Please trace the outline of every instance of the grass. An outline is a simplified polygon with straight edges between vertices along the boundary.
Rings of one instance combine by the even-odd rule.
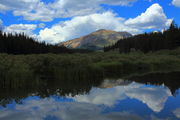
[[[14,80],[19,81],[18,84],[25,81],[31,81],[34,79],[38,79],[42,77],[47,76],[54,79],[67,80],[79,79],[79,81],[84,79],[91,78],[117,77],[130,74],[162,71],[180,71],[180,50],[179,48],[175,50],[166,50],[150,53],[145,54],[141,52],[134,52],[127,54],[120,54],[116,52],[109,52],[105,53],[101,52],[97,52],[84,54],[51,54],[29,55],[16,55],[0,54],[0,80],[5,81]],[[10,84],[5,82],[4,82],[6,84]]]

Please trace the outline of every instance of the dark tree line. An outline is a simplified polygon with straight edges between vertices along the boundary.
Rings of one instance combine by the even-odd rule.
[[[0,32],[0,53],[17,54],[33,54],[50,53],[65,53],[84,52],[90,52],[86,50],[74,49],[74,50],[66,48],[67,47],[61,46],[48,44],[44,42],[38,42],[33,39],[34,38],[29,37],[22,33],[23,34],[19,34],[5,33],[1,31]]]
[[[132,51],[136,51],[138,50],[146,53],[152,51],[157,51],[163,49],[173,49],[178,47],[179,45],[180,47],[180,29],[173,21],[169,29],[164,31],[165,32],[156,32],[140,34],[132,37],[123,39],[118,41],[118,42],[113,45],[105,47],[104,46],[104,51],[106,52],[112,50],[116,50],[118,49],[121,54],[122,52],[127,53]]]

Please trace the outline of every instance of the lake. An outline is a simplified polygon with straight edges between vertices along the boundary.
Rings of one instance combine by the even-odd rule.
[[[0,83],[0,120],[68,120],[179,120],[180,118],[180,72],[172,72],[168,73],[153,73],[133,76],[125,78],[107,78],[102,80],[98,80],[76,81],[59,81],[46,79],[42,80],[33,80],[37,82],[25,82],[20,85],[13,81],[9,80],[8,84]]]

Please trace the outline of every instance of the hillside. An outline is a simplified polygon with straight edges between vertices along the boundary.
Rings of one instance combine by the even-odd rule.
[[[156,51],[164,49],[174,49],[180,46],[180,27],[176,24],[173,22],[172,22],[169,28],[165,30],[162,32],[153,32],[141,34],[136,35],[132,37],[123,39],[110,46],[106,46],[104,49],[105,52],[114,50],[118,50],[121,53],[127,53],[133,51],[141,51],[145,53],[149,52]]]
[[[111,45],[115,43],[119,40],[125,38],[133,36],[130,33],[126,32],[117,32],[110,30],[100,29],[102,30],[99,30],[88,35],[78,38],[64,42],[60,43],[59,45],[61,46],[62,45],[69,48],[80,48],[93,50],[97,50],[101,49],[105,46]]]

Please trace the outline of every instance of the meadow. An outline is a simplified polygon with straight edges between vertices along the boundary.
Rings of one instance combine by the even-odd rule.
[[[1,84],[3,80],[5,85],[7,80],[23,82],[32,81],[36,79],[43,79],[47,78],[49,79],[70,80],[77,79],[80,81],[89,78],[95,79],[96,78],[116,77],[120,77],[138,73],[156,72],[160,71],[164,72],[171,71],[180,71],[180,48],[173,50],[163,50],[156,52],[143,53],[141,52],[133,52],[126,54],[120,54],[114,51],[104,53],[102,52],[83,53],[67,54],[40,54],[24,55],[20,55],[0,54],[0,76]]]

